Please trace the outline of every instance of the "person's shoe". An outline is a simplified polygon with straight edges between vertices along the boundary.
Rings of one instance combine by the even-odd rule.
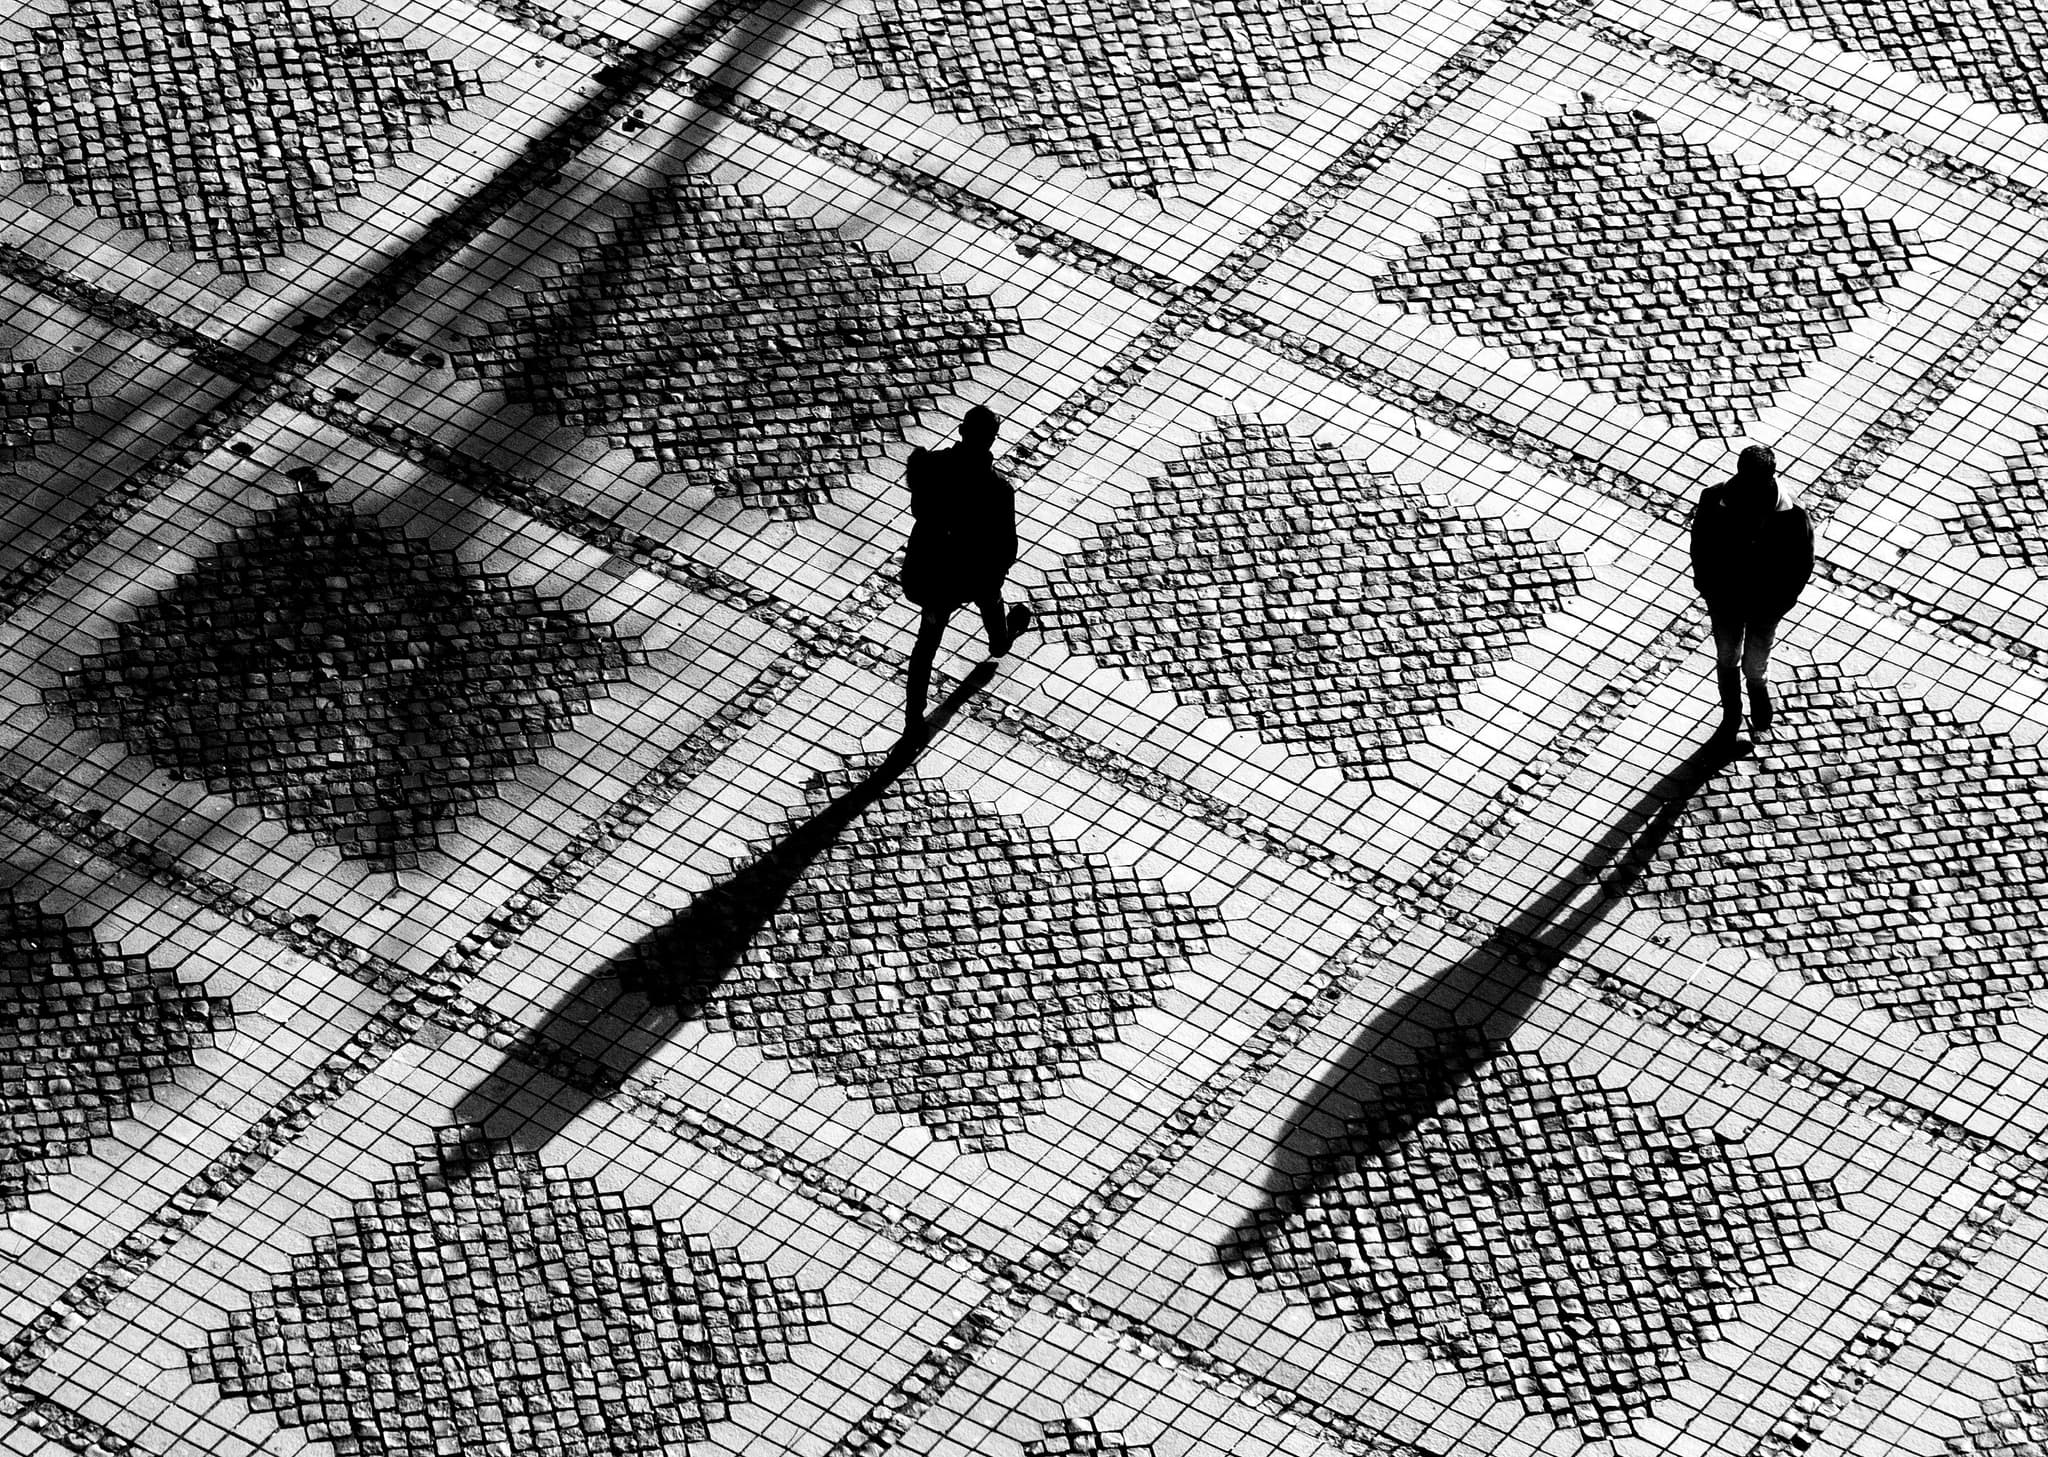
[[[1732,667],[1721,668],[1717,664],[1716,677],[1722,713],[1720,722],[1708,741],[1709,746],[1717,748],[1732,748],[1738,739],[1742,723],[1742,702],[1739,669]]]
[[[1748,682],[1748,698],[1751,735],[1753,742],[1761,743],[1769,736],[1773,718],[1773,712],[1767,684],[1759,679]]]
[[[991,659],[1000,659],[1006,656],[1018,638],[1028,629],[1032,619],[1032,613],[1028,605],[1020,603],[1011,606],[1006,615],[1004,636],[1000,645],[993,647],[990,655]]]

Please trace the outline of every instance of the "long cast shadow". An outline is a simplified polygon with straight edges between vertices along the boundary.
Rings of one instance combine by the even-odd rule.
[[[1226,1268],[1241,1269],[1244,1253],[1268,1240],[1276,1222],[1314,1192],[1315,1167],[1344,1136],[1345,1126],[1372,1110],[1376,1138],[1400,1142],[1470,1080],[1536,1003],[1550,975],[1612,905],[1630,892],[1673,829],[1690,798],[1734,758],[1734,751],[1709,743],[1698,748],[1646,790],[1574,864],[1464,957],[1422,986],[1407,992],[1372,1017],[1291,1110],[1262,1183],[1261,1198],[1218,1250]],[[1402,1064],[1385,1053],[1436,1046],[1440,1054],[1425,1069],[1422,1089],[1405,1089],[1397,1107],[1380,1096]]]
[[[498,1149],[537,1150],[588,1108],[614,1091],[681,1026],[701,1015],[810,866],[911,767],[922,748],[994,677],[998,666],[990,661],[971,671],[929,717],[923,734],[905,738],[856,783],[605,966],[584,977],[539,1026],[511,1045],[497,1068],[455,1106],[456,1120],[480,1132],[465,1144],[460,1166],[444,1161],[442,1174],[453,1180]],[[543,1098],[532,1085],[534,1067],[543,1069],[561,1090]]]

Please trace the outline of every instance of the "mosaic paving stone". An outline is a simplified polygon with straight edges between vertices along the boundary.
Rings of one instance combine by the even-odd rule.
[[[1116,1433],[1103,1433],[1091,1419],[1062,1417],[1044,1424],[1040,1437],[1023,1444],[1023,1457],[1153,1457],[1150,1446],[1127,1444]]]
[[[2008,112],[2048,121],[2048,9],[2027,0],[1730,0],[1736,9],[1792,28],[1825,35],[1848,50],[1881,56],[1891,63]]]
[[[700,177],[681,175],[652,192],[570,269],[532,290],[489,337],[458,351],[458,368],[532,408],[594,432],[691,484],[790,516],[809,516],[834,488],[879,455],[886,441],[1004,342],[1016,325],[960,287],[927,279],[907,266]]]
[[[18,42],[0,44],[0,154],[29,181],[59,188],[103,216],[230,268],[258,266],[304,236],[339,199],[358,195],[375,170],[414,148],[416,136],[481,90],[478,82],[447,61],[365,32],[348,16],[292,0],[74,0]]]
[[[993,130],[1046,157],[1086,168],[1119,184],[1153,191],[1190,178],[1236,140],[1259,113],[1275,110],[1332,60],[1338,47],[1362,40],[1369,10],[1351,0],[1110,0],[960,0],[884,0],[865,22],[841,38],[841,57],[863,74]]]
[[[1049,576],[1039,605],[1045,626],[1102,663],[1135,669],[1153,684],[1266,740],[1305,747],[1318,761],[1362,778],[1383,766],[1455,706],[1464,687],[1504,658],[1578,585],[1574,561],[1525,532],[1449,506],[1282,428],[1243,420],[1224,423],[1137,495],[1127,510]]]
[[[934,783],[913,777],[899,782],[820,853],[793,885],[738,873],[710,891],[687,913],[619,966],[621,979],[657,999],[702,1010],[711,1024],[861,1093],[885,1110],[919,1118],[937,1134],[975,1151],[1008,1147],[1008,1139],[1206,947],[1215,925],[1192,902],[1010,817],[989,813]],[[705,926],[726,922],[758,930],[730,963],[713,950]],[[814,789],[813,803],[823,808],[835,785]]]
[[[231,1005],[139,957],[125,955],[37,906],[0,893],[0,1211],[19,1207],[138,1103],[147,1099],[230,1025]]]
[[[397,1170],[225,1328],[194,1361],[196,1375],[359,1457],[437,1457],[455,1451],[651,1457],[705,1438],[827,1314],[822,1297],[584,1180],[550,1175],[535,1155],[503,1152],[487,1157],[452,1140],[444,1141],[443,1159]]]
[[[0,469],[34,455],[40,447],[54,442],[59,431],[75,419],[80,401],[67,389],[61,376],[24,361],[0,360]]]
[[[1784,178],[1743,171],[1707,149],[1658,130],[1646,114],[1585,111],[1554,120],[1520,146],[1508,163],[1391,268],[1376,290],[1381,300],[1415,307],[1506,352],[1545,363],[1651,413],[1679,418],[1706,437],[1735,434],[1859,318],[1907,269],[1920,247],[1913,235]]]
[[[1306,1301],[1320,1317],[1417,1342],[1462,1371],[1599,1436],[1623,1434],[1680,1377],[1685,1362],[1815,1230],[1837,1202],[1833,1189],[1656,1111],[1654,1106],[1533,1056],[1455,1040],[1435,1047],[1427,1064],[1403,1071],[1271,1210],[1228,1258],[1265,1288]]]
[[[1948,1457],[2037,1457],[2048,1448],[2048,1352],[2036,1351],[2032,1359],[2019,1365],[2011,1378],[1999,1385],[1998,1393],[1978,1414],[1963,1421],[1965,1435],[1947,1446]]]
[[[2042,751],[1971,727],[1946,711],[1822,672],[1808,672],[1775,686],[1781,708],[1770,744],[1746,776],[1722,776],[1694,796],[1642,882],[1641,899],[1695,927],[1747,946],[1915,1027],[1958,1043],[1989,1040],[2048,984],[2048,961],[2039,932],[2048,899],[2048,807]]]
[[[1950,540],[1973,546],[1984,554],[2016,560],[2039,574],[2048,575],[2048,426],[2041,426],[2019,452],[2005,462],[2005,475],[1974,491],[1977,507],[1950,524]]]
[[[417,864],[453,817],[488,799],[507,776],[536,759],[607,684],[623,680],[633,655],[611,632],[501,576],[479,573],[442,551],[309,492],[288,497],[141,609],[48,695],[49,704],[108,742],[121,742],[176,775],[260,808],[348,856],[394,867]]]

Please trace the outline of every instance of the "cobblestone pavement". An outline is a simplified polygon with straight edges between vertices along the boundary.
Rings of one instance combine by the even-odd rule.
[[[811,1457],[2022,1457],[2048,1448],[2048,718],[2048,11],[2020,0],[956,0],[691,0],[22,0],[0,33],[0,1455]],[[939,661],[937,734],[914,756],[895,741],[914,613],[898,596],[906,459],[979,403],[998,412],[1036,630],[986,666],[965,612]],[[1779,638],[1776,732],[1736,754],[1705,754],[1713,675],[1683,556],[1689,502],[1749,441],[1771,442],[1820,529],[1816,579]]]

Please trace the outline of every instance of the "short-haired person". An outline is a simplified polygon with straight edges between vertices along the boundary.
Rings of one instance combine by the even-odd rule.
[[[1716,653],[1716,670],[1722,717],[1712,740],[1732,746],[1743,724],[1743,689],[1746,684],[1752,740],[1761,743],[1769,733],[1773,713],[1767,685],[1768,659],[1779,622],[1793,606],[1813,572],[1815,535],[1807,512],[1791,500],[1777,479],[1775,455],[1769,447],[1752,445],[1740,451],[1733,479],[1702,491],[1692,517],[1690,547],[1694,583],[1709,612]]]

